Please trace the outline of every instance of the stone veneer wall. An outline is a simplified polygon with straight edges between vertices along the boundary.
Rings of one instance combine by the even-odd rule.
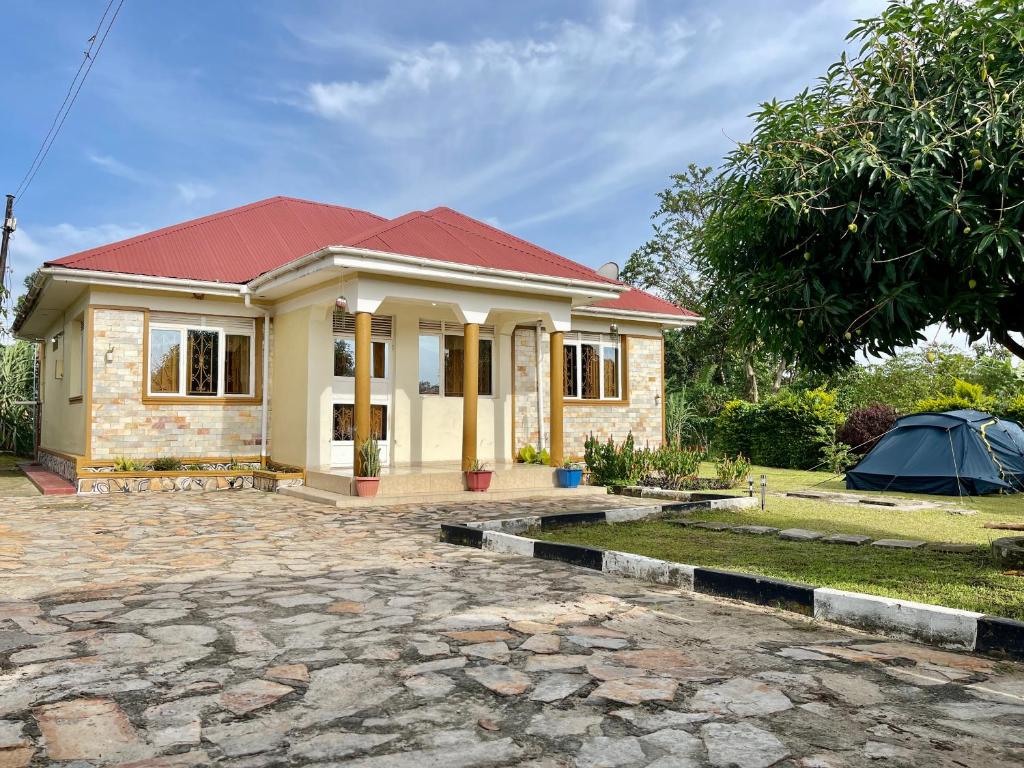
[[[93,314],[94,351],[93,362],[91,459],[107,460],[122,456],[137,458],[161,456],[192,457],[220,457],[257,455],[260,449],[261,405],[179,404],[146,404],[142,403],[144,313],[136,310],[96,309]],[[108,364],[104,356],[109,347],[113,347],[113,361]]]
[[[41,448],[37,453],[37,461],[47,470],[73,483],[76,481],[77,470],[75,461]]]
[[[637,445],[659,446],[663,439],[662,402],[662,365],[663,345],[661,337],[633,337],[625,337],[628,375],[629,402],[624,405],[580,405],[566,401],[564,411],[565,456],[582,455],[584,442],[591,432],[602,441],[610,437],[621,442],[631,430]],[[514,407],[515,451],[527,444],[538,446],[536,332],[531,328],[517,328],[513,337],[515,402]],[[550,424],[548,381],[549,339],[547,333],[541,333],[541,391],[544,408],[544,435],[548,437]]]

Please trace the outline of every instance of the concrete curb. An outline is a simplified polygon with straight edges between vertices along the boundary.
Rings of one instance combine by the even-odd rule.
[[[538,540],[516,535],[530,527],[552,528],[556,526],[586,522],[613,522],[641,519],[662,513],[663,507],[655,507],[553,515],[545,526],[545,517],[473,522],[464,525],[442,524],[440,541],[494,552],[557,561],[585,568],[675,587],[692,592],[784,609],[814,618],[890,636],[958,650],[972,651],[1024,661],[1024,622],[935,605],[789,582],[764,576],[676,563],[624,552]]]

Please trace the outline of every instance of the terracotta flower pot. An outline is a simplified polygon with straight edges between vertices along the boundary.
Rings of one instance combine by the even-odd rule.
[[[375,497],[379,491],[380,477],[355,477],[356,494],[360,497]]]
[[[484,492],[488,490],[493,475],[493,471],[487,470],[482,470],[478,471],[465,471],[467,490],[474,492]]]

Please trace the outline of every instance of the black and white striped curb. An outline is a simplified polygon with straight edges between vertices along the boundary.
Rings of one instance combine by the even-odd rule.
[[[679,588],[684,590],[792,611],[810,617],[903,639],[910,639],[937,646],[1024,660],[1024,622],[958,609],[784,581],[763,576],[671,562],[623,552],[538,540],[517,535],[533,527],[548,529],[569,524],[622,522],[641,519],[672,510],[673,505],[612,509],[601,512],[574,513],[441,525],[440,541],[494,552],[549,560]]]

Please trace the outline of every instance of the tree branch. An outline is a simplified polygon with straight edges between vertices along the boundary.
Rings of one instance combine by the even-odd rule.
[[[997,331],[991,331],[993,338],[1004,346],[1013,354],[1024,361],[1024,346],[1013,339],[1007,330],[999,330]]]

